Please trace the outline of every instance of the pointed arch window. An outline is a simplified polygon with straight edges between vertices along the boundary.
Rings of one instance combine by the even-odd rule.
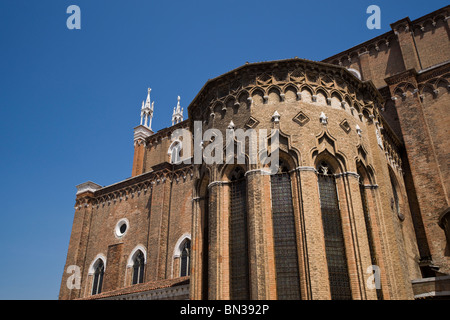
[[[229,237],[230,271],[230,298],[233,300],[241,300],[250,299],[249,280],[248,242],[247,219],[246,192],[246,183],[244,173],[241,168],[237,168],[231,173],[230,190],[230,204]]]
[[[92,295],[100,294],[102,292],[102,288],[104,272],[104,263],[100,258],[96,263],[94,274],[92,290]]]
[[[352,298],[345,250],[345,246],[342,228],[335,177],[332,168],[325,162],[321,162],[318,167],[318,178],[320,201],[325,242],[325,247],[328,270],[331,295],[332,300],[349,300]]]
[[[182,277],[191,275],[190,274],[190,247],[191,243],[189,239],[186,239],[183,243],[181,250],[181,254],[180,259],[181,257],[180,270],[180,276]]]
[[[169,149],[170,163],[175,164],[179,164],[181,160],[180,154],[182,145],[180,141],[177,141],[173,142]]]
[[[144,254],[139,249],[134,258],[133,265],[133,272],[132,285],[136,284],[143,283],[145,265],[145,261]]]
[[[393,197],[391,200],[391,206],[392,210],[396,213],[400,220],[403,221],[404,219],[404,217],[400,209],[400,204],[399,200],[397,182],[390,169],[389,168],[391,187],[392,187]]]
[[[295,222],[292,198],[291,180],[286,165],[280,161],[279,173],[271,176],[272,216],[274,239],[275,263],[277,291],[278,299],[283,300],[297,300],[301,299],[298,259]]]

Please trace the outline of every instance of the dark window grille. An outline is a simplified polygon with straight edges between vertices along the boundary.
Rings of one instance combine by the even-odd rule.
[[[272,208],[272,215],[274,239],[275,262],[277,291],[278,299],[283,300],[301,300],[298,260],[296,236],[294,215],[292,201],[291,179],[287,172],[284,172],[271,176]]]
[[[321,173],[318,174],[319,189],[320,195],[320,202],[322,214],[322,218],[325,240],[325,246],[329,277],[331,294],[332,300],[348,300],[352,299],[345,249],[340,213],[338,202],[335,178],[327,164],[321,164],[320,169]]]
[[[95,268],[93,284],[92,293],[92,295],[99,294],[102,292],[102,285],[104,273],[104,264],[102,260],[100,259],[97,264],[96,268]]]
[[[399,198],[398,196],[397,189],[393,181],[392,177],[390,177],[392,189],[393,190],[394,208],[396,213],[399,214],[400,212]]]
[[[374,265],[378,266],[377,260],[374,243],[373,236],[373,231],[368,207],[366,195],[366,191],[363,183],[361,182],[359,188],[360,186],[360,191],[362,203],[364,217],[367,235],[369,244],[369,248],[371,259],[372,265]],[[383,299],[382,290],[377,288],[376,291],[378,300],[382,300]]]
[[[230,252],[230,298],[234,300],[250,299],[249,284],[248,248],[247,216],[246,199],[246,182],[242,171],[233,173],[230,185],[230,226],[229,230]]]
[[[181,270],[180,275],[181,277],[185,276],[190,275],[190,241],[188,240],[186,240],[183,245],[183,248],[181,254],[181,267],[180,265]]]
[[[134,260],[133,271],[133,275],[132,284],[136,284],[143,283],[144,273],[145,261],[143,253],[139,250]]]

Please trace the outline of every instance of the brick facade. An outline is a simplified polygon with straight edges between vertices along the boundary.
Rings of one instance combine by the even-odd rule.
[[[133,262],[134,253],[141,249],[145,256],[145,284],[181,277],[180,246],[186,238],[191,241],[189,256],[190,268],[189,285],[190,299],[230,299],[230,174],[237,165],[245,171],[248,245],[249,287],[250,299],[278,299],[277,289],[270,176],[264,174],[268,167],[261,163],[248,163],[248,144],[245,150],[247,157],[244,164],[171,164],[172,133],[179,128],[194,132],[194,123],[202,123],[202,134],[209,129],[217,129],[225,136],[232,123],[236,129],[280,129],[280,157],[287,165],[291,184],[301,299],[331,299],[318,180],[320,164],[325,161],[332,169],[336,185],[351,295],[353,299],[377,299],[382,291],[382,299],[412,299],[423,294],[412,287],[421,278],[450,273],[450,262],[447,250],[448,215],[441,214],[448,208],[449,184],[448,148],[449,100],[450,43],[447,37],[449,6],[413,21],[406,18],[391,24],[392,31],[320,62],[298,59],[247,64],[207,82],[188,107],[189,119],[155,133],[139,125],[135,130],[135,151],[131,178],[106,187],[79,188],[76,199],[75,213],[65,270],[71,265],[79,266],[81,271],[81,289],[69,289],[66,282],[71,274],[64,272],[59,299],[92,298],[92,267],[100,255],[106,260],[102,298],[132,286]],[[366,284],[371,274],[367,270],[374,262],[379,269],[381,289],[378,293]],[[185,146],[197,147],[196,140],[183,140],[183,161],[190,157]],[[127,219],[127,229],[123,235],[116,235],[116,225],[122,219]],[[214,142],[204,140],[203,151]],[[360,74],[360,80],[352,70]]]

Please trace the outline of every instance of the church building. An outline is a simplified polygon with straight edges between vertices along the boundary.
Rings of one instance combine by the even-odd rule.
[[[314,61],[297,58],[246,64],[208,81],[188,105],[185,120],[180,96],[173,110],[172,125],[156,132],[152,131],[154,104],[150,88],[139,112],[137,105],[134,133],[134,154],[131,177],[106,187],[89,181],[77,186],[73,226],[58,299],[151,299],[236,300],[240,299],[349,300],[450,299],[450,224],[449,201],[450,186],[449,143],[450,111],[450,5],[412,21],[408,17],[392,23],[390,31],[321,61]],[[214,155],[223,154],[223,161],[195,161],[195,151],[206,152],[223,137],[239,130],[246,132],[268,132],[263,138],[264,153],[274,154],[273,132],[277,132],[278,164],[274,173],[263,160],[252,161],[249,139],[223,139],[223,150],[215,149]],[[236,151],[234,158],[224,159],[228,147]],[[78,267],[79,277],[74,279],[71,267]],[[181,136],[179,132],[193,133]]]

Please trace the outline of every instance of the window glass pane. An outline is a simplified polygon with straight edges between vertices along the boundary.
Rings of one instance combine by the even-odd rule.
[[[93,282],[92,295],[98,294],[101,293],[102,289],[102,284],[104,272],[104,265],[102,260],[99,260],[96,267],[94,274]]]
[[[250,299],[249,288],[248,254],[247,223],[246,200],[246,183],[245,178],[239,176],[238,180],[231,182],[230,187],[230,238],[230,295],[232,300],[245,299]]]
[[[180,267],[181,271],[180,276],[185,276],[190,275],[189,264],[189,257],[190,241],[188,240],[186,241],[185,241],[181,255],[181,265]]]
[[[324,231],[326,255],[328,268],[331,294],[331,299],[341,300],[352,299],[347,265],[340,213],[338,203],[335,177],[327,166],[325,170],[321,169],[320,171],[327,174],[319,173],[318,177],[323,227]]]
[[[288,173],[282,173],[271,176],[272,205],[272,215],[274,238],[275,261],[276,271],[277,291],[278,299],[283,300],[289,300],[287,299],[297,300],[301,299],[300,290],[298,260],[295,225],[294,215],[292,203],[291,182]]]
[[[133,273],[132,284],[136,284],[141,283],[143,282],[144,268],[144,257],[143,252],[139,251],[136,256],[134,262],[133,269]]]

